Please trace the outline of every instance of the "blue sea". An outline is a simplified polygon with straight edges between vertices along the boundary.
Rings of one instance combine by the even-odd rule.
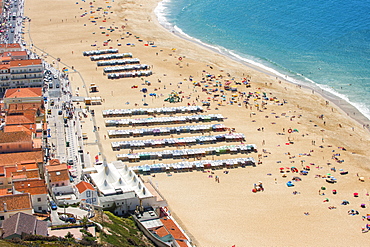
[[[219,52],[264,68],[277,75],[288,78],[291,82],[320,88],[333,94],[353,105],[370,120],[370,0],[279,0],[174,0],[163,0],[156,9],[156,13],[161,24],[170,30],[215,49]]]

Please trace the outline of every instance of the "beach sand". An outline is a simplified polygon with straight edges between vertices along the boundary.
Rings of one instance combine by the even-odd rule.
[[[362,246],[370,244],[369,235],[360,232],[367,222],[360,217],[368,213],[370,173],[368,168],[370,139],[369,132],[345,112],[310,89],[291,84],[279,78],[253,69],[196,44],[180,38],[159,25],[153,11],[159,1],[94,1],[91,8],[89,2],[58,0],[54,1],[34,0],[25,2],[25,13],[32,21],[25,24],[25,39],[28,44],[33,44],[32,50],[59,69],[68,66],[73,95],[77,92],[81,96],[101,96],[104,100],[103,104],[89,107],[95,110],[95,119],[90,115],[81,123],[89,138],[85,147],[93,159],[100,152],[100,158],[110,162],[115,160],[118,153],[128,153],[128,150],[112,151],[111,141],[127,140],[104,138],[108,131],[101,113],[103,109],[127,109],[143,107],[144,102],[150,107],[200,105],[202,100],[210,99],[211,106],[204,114],[220,113],[227,118],[223,123],[236,131],[246,135],[246,143],[256,144],[259,152],[248,155],[261,162],[255,167],[173,173],[142,177],[153,182],[167,201],[170,209],[197,246],[322,246],[326,245],[345,246]],[[120,52],[130,52],[144,64],[152,66],[153,75],[149,77],[108,80],[102,69],[81,54],[84,50],[118,48]],[[245,107],[241,98],[230,104],[231,91],[226,91],[228,101],[213,101],[213,95],[201,91],[207,83],[211,89],[217,81],[233,80],[239,82],[244,78],[250,79],[251,87],[237,86],[240,92],[252,93],[250,108]],[[312,167],[308,175],[287,173],[285,178],[279,169],[293,166],[301,170],[303,165]],[[183,91],[183,102],[171,104],[163,101],[173,91]],[[194,87],[189,78],[200,83],[207,73],[217,76],[214,80],[201,83],[201,87]],[[265,192],[252,193],[253,185],[262,181]],[[89,83],[95,83],[99,88],[99,93],[88,93]],[[286,182],[291,181],[293,176],[299,176],[303,181],[294,182],[295,186],[288,188]],[[334,184],[327,183],[324,178],[329,173],[339,180]],[[156,93],[159,97],[143,97],[142,88],[147,88],[149,93]],[[224,155],[207,158],[222,159],[246,156],[242,155]],[[270,98],[280,100],[263,100],[266,104],[263,108],[261,96],[263,92]],[[155,163],[160,161],[128,163],[129,166]],[[352,209],[357,210],[359,215],[351,216],[347,212]],[[340,170],[348,171],[348,175],[339,175]],[[341,205],[342,200],[348,200],[350,205]],[[106,47],[102,44],[108,39],[112,40]],[[154,41],[155,47],[143,45]],[[163,164],[180,161],[163,160]],[[94,125],[100,128],[97,132],[93,132]],[[215,181],[215,175],[221,179],[219,183]],[[145,81],[151,81],[151,86],[145,85]],[[288,133],[289,128],[299,132]],[[364,182],[359,181],[358,176],[365,178]],[[363,202],[368,208],[359,207]],[[178,137],[191,136],[184,133]],[[352,196],[355,192],[359,193],[358,197]],[[170,147],[155,150],[174,149]],[[153,150],[149,148],[138,152]],[[336,195],[331,190],[338,190]],[[131,88],[135,84],[139,88]],[[329,209],[332,205],[337,209]]]

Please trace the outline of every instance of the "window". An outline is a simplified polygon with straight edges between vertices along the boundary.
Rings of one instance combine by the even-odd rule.
[[[42,209],[42,207],[38,207],[38,210],[41,211]]]
[[[92,198],[92,202],[96,202],[96,198]]]
[[[86,195],[87,197],[91,197],[91,191],[86,191]]]
[[[0,216],[0,220],[4,220],[5,219],[4,216]]]
[[[61,186],[64,186],[64,182],[63,181]]]
[[[37,198],[37,201],[40,202],[41,202],[41,198]]]

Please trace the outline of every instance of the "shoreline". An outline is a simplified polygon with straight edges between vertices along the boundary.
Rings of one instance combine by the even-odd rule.
[[[252,61],[256,64],[246,61],[250,59],[242,58],[244,57],[239,58],[235,55],[232,54],[225,48],[221,46],[219,47],[227,52],[222,52],[218,47],[205,43],[202,41],[190,36],[182,31],[180,32],[176,30],[175,26],[166,20],[165,22],[161,23],[158,16],[157,9],[165,0],[161,0],[163,1],[159,1],[153,12],[155,14],[157,22],[165,29],[170,33],[180,38],[188,41],[194,43],[221,55],[227,57],[252,69],[258,71],[267,75],[272,76],[289,83],[293,85],[298,85],[309,90],[314,91],[318,93],[325,99],[332,103],[361,125],[365,128],[370,132],[370,119],[355,106],[353,102],[348,101],[345,99],[331,92],[320,87],[318,83],[315,82],[308,78],[305,77],[303,78],[313,82],[313,86],[298,79],[294,79],[289,76],[290,80],[280,72],[276,70],[265,65]],[[267,67],[267,69],[263,68]]]

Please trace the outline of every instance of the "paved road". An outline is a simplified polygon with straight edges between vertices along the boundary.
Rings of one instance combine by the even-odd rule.
[[[48,118],[50,131],[49,143],[51,147],[51,158],[58,158],[61,162],[65,162],[72,166],[73,171],[72,174],[75,175],[74,182],[77,183],[81,181],[82,173],[82,168],[91,166],[89,157],[84,150],[80,117],[78,116],[82,115],[82,109],[75,107],[76,103],[72,101],[68,77],[62,74],[53,67],[46,65],[46,68],[52,71],[52,82],[47,82],[47,92],[45,93],[48,102],[46,108],[51,110],[51,114],[48,114]],[[51,102],[54,102],[53,106]]]

